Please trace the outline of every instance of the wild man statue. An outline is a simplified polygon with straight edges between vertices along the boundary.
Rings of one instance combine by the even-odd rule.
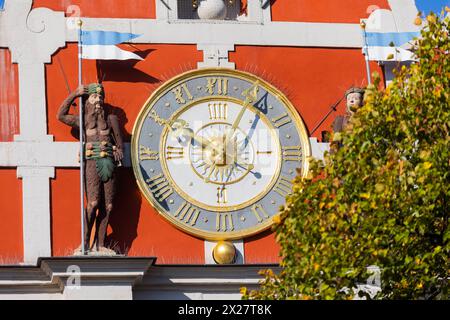
[[[123,140],[117,116],[109,113],[108,109],[104,108],[104,87],[100,84],[94,83],[87,86],[80,86],[66,98],[60,107],[57,116],[58,120],[74,128],[79,129],[79,115],[69,114],[70,107],[76,98],[83,96],[84,108],[84,120],[83,127],[85,172],[84,179],[87,201],[87,207],[85,213],[85,224],[84,245],[85,251],[94,250],[108,254],[114,254],[114,251],[105,247],[105,240],[109,218],[113,208],[113,201],[116,189],[116,180],[115,167],[123,158]],[[96,230],[94,239],[95,247],[90,245],[91,232],[95,222]]]

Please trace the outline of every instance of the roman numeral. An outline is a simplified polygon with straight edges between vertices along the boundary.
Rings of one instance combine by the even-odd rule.
[[[226,78],[207,78],[207,82],[206,89],[209,94],[212,95],[216,93],[219,95],[227,95],[228,91],[228,79]],[[216,91],[217,88],[217,93]]]
[[[151,150],[151,149],[142,145],[140,145],[139,148],[139,159],[140,161],[145,160],[158,160],[159,158],[159,153],[156,151]]]
[[[167,146],[166,155],[166,159],[169,160],[176,159],[180,159],[184,157],[184,149],[181,147],[177,147]]]
[[[283,161],[291,161],[300,162],[302,157],[301,148],[300,146],[284,146],[286,147],[282,147],[282,153]]]
[[[173,189],[170,185],[166,178],[164,177],[162,173],[161,174],[153,176],[153,177],[146,180],[147,183],[150,191],[151,191],[156,199],[161,202],[163,201],[173,193]]]
[[[233,217],[231,214],[232,213],[217,213],[216,218],[216,231],[221,231],[223,232],[230,231],[234,230]]]
[[[221,186],[217,187],[217,203],[219,204],[223,204],[227,203],[227,190],[225,186],[219,187]]]
[[[254,214],[258,221],[258,223],[260,223],[269,218],[269,216],[262,206],[263,205],[257,204],[256,204],[252,206],[251,210],[253,214]]]
[[[278,194],[284,198],[289,195],[292,191],[292,188],[293,184],[290,179],[284,176],[280,176],[280,178],[277,183],[274,187],[273,190],[278,193]]]
[[[194,226],[195,225],[200,213],[200,210],[193,206],[189,203],[187,202],[183,202],[174,215],[174,217],[178,218],[181,221],[188,223],[192,226]]]
[[[225,103],[209,103],[208,106],[209,110],[209,114],[210,120],[225,120],[227,119],[228,111],[228,105]]]
[[[288,114],[286,112],[278,117],[274,118],[271,119],[274,124],[275,127],[278,128],[282,126],[291,122],[291,120]]]
[[[183,84],[173,89],[172,91],[178,104],[182,104],[186,103],[186,99],[184,97],[184,92],[189,100],[193,100],[193,97],[188,88],[185,82]]]

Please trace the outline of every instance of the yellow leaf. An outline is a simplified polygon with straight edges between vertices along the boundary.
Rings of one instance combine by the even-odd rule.
[[[275,215],[274,215],[272,219],[272,221],[276,224],[280,224],[281,222],[281,218],[279,214]]]
[[[361,193],[360,196],[362,198],[369,199],[370,197],[370,193]]]
[[[394,56],[391,52],[387,57],[386,59],[388,60],[392,60],[394,57]]]
[[[395,118],[390,115],[389,114],[386,118],[387,123],[388,122],[391,122],[395,120]]]
[[[378,182],[375,186],[376,191],[379,193],[381,193],[384,189],[384,185],[379,183]]]
[[[428,162],[424,162],[423,167],[424,165],[424,169],[428,170],[430,167],[431,169],[432,163]]]
[[[417,26],[420,26],[422,24],[422,20],[419,16],[414,20],[414,24]]]

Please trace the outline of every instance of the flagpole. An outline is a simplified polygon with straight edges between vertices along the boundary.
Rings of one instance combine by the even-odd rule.
[[[79,124],[80,146],[80,191],[81,213],[81,251],[82,255],[86,255],[85,248],[85,230],[84,219],[85,221],[84,206],[84,147],[83,114],[83,100],[82,95],[79,98]],[[78,25],[79,29],[78,36],[79,34],[78,49],[78,78],[79,86],[83,85],[82,84],[82,20],[78,20]]]
[[[366,30],[366,24],[363,20],[360,25],[361,25],[363,37],[364,44],[363,49],[363,53],[365,57],[366,68],[368,83],[369,86],[371,83],[370,67],[369,60],[368,48]]]

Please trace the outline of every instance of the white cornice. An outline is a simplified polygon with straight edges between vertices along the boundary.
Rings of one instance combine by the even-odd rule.
[[[244,45],[271,46],[326,47],[337,47],[362,48],[362,36],[359,24],[337,23],[275,22],[263,24],[248,22],[232,22],[228,21],[218,22],[193,21],[189,22],[182,20],[174,22],[146,19],[118,19],[96,18],[81,18],[83,22],[83,28],[87,30],[108,30],[129,33],[141,34],[141,36],[130,41],[134,43],[183,44],[211,44]],[[66,42],[78,42],[78,30],[72,27],[76,18],[67,18]]]

